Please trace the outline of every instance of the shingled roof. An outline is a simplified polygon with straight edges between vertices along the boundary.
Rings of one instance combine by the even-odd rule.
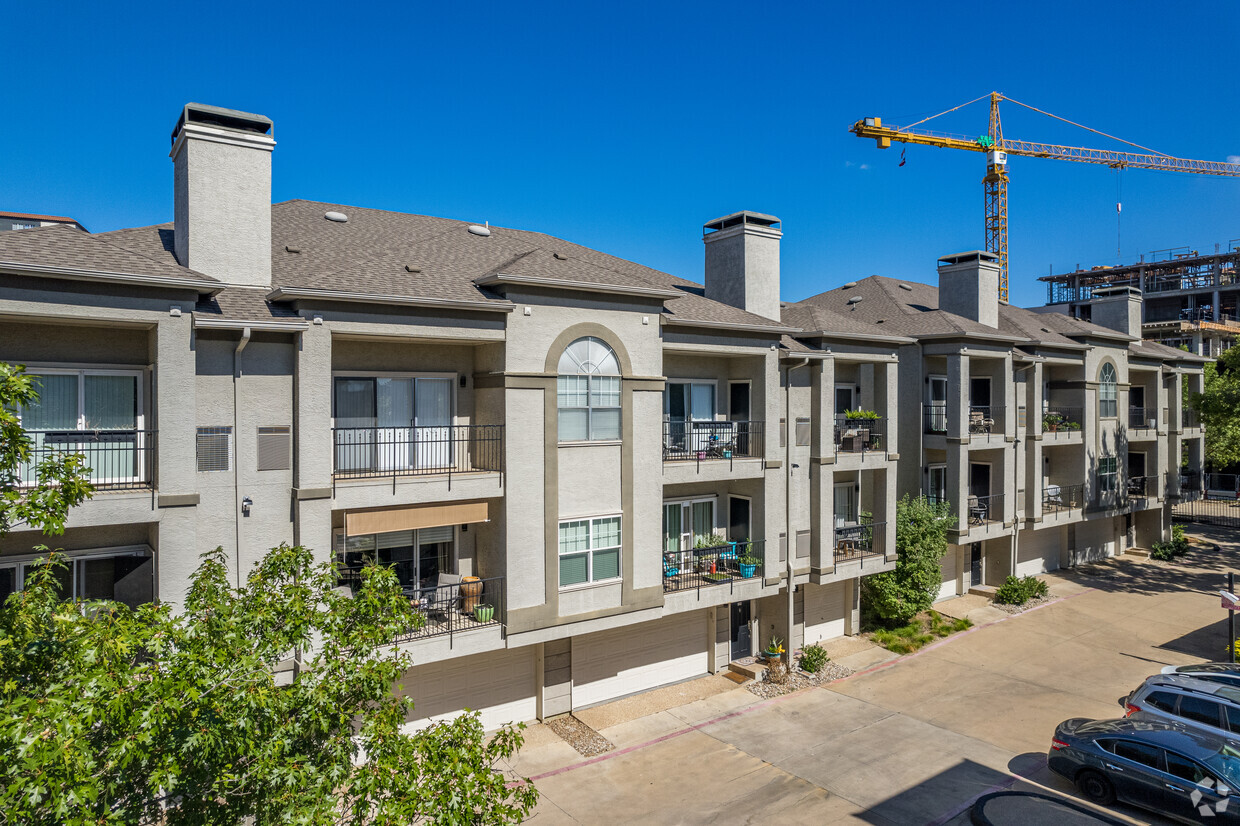
[[[102,280],[126,280],[164,283],[208,290],[217,289],[221,286],[213,278],[181,266],[169,255],[158,252],[136,249],[109,234],[94,235],[69,225],[53,225],[0,233],[0,270],[80,277],[96,276]]]

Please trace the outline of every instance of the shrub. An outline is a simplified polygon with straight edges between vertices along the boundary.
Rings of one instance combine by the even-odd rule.
[[[1183,527],[1175,524],[1172,528],[1172,539],[1168,542],[1154,542],[1151,551],[1151,558],[1163,561],[1171,561],[1186,553],[1189,549],[1189,544]]]
[[[1027,576],[1020,578],[1009,575],[998,589],[995,596],[994,601],[1001,604],[1022,605],[1032,599],[1044,597],[1049,593],[1047,584],[1033,576]]]
[[[873,638],[876,643],[897,654],[905,654],[914,652],[937,638],[945,637],[972,627],[972,621],[966,618],[955,619],[941,615],[934,611],[930,611],[923,617],[914,618],[909,624],[874,631]]]
[[[1152,547],[1150,555],[1152,559],[1163,561],[1171,561],[1176,557],[1175,548],[1173,542],[1155,542]]]
[[[906,495],[897,504],[896,544],[897,558],[895,570],[872,575],[862,579],[862,606],[864,611],[884,621],[906,622],[920,612],[930,608],[942,585],[941,562],[947,550],[946,531],[954,522],[948,503],[932,503],[924,497],[913,499]]]
[[[815,643],[807,646],[803,649],[800,657],[799,664],[801,669],[810,673],[817,674],[829,659],[825,649],[820,645]]]

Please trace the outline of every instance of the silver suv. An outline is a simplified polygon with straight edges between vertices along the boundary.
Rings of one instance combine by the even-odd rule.
[[[1194,729],[1225,738],[1240,747],[1240,687],[1183,675],[1158,674],[1149,678],[1136,690],[1119,702],[1126,708],[1126,716],[1133,719],[1158,720],[1177,722]]]

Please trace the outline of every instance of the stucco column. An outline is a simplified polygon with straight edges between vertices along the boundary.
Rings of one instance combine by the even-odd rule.
[[[947,421],[946,450],[946,493],[951,501],[959,528],[967,528],[968,466],[968,445],[965,424],[968,410],[969,356],[963,353],[947,356],[947,396],[946,413]]]
[[[1010,352],[1003,359],[1002,373],[1003,389],[1003,401],[1004,411],[1003,416],[1005,441],[1010,442],[1015,438],[1017,427],[1017,419],[1018,413],[1015,376],[1013,369],[1013,359]]]
[[[897,486],[897,473],[894,466],[889,465],[886,469],[873,472],[881,477],[881,511],[875,514],[877,522],[880,517],[886,524],[883,537],[883,547],[884,555],[889,558],[894,558],[896,551],[896,510],[898,497]]]
[[[297,461],[294,466],[294,500],[296,504],[294,539],[298,544],[313,549],[319,561],[332,559],[331,534],[331,509],[333,456],[332,409],[332,343],[330,330],[323,324],[313,324],[300,335],[294,382],[294,429]]]
[[[176,605],[182,603],[189,584],[189,577],[199,565],[196,530],[198,499],[196,453],[197,406],[196,401],[196,359],[193,344],[192,315],[160,319],[154,335],[153,422],[147,426],[156,430],[156,480],[160,509],[156,545],[156,599]]]
[[[899,453],[899,445],[898,362],[890,361],[876,366],[876,390],[878,394],[876,409],[886,418],[885,431],[885,448],[890,457],[897,458]]]
[[[1027,517],[1036,522],[1040,522],[1043,516],[1043,458],[1042,454],[1043,366],[1040,362],[1035,362],[1027,371],[1025,402],[1027,413],[1027,425],[1021,437],[1023,442],[1018,449],[1023,449],[1026,460],[1024,477],[1028,500],[1025,504]]]
[[[811,534],[813,538],[811,553],[811,569],[830,570],[834,568],[833,500],[834,436],[833,394],[834,378],[834,360],[827,358],[810,365],[811,377],[811,407],[812,439],[810,469],[811,475]]]

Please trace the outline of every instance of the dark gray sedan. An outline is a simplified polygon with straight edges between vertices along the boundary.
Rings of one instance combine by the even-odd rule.
[[[1107,806],[1116,800],[1155,811],[1166,817],[1188,823],[1240,824],[1240,751],[1221,738],[1214,738],[1172,723],[1127,719],[1096,721],[1075,717],[1058,725],[1048,756],[1048,768],[1075,783],[1083,795],[1093,802]]]

